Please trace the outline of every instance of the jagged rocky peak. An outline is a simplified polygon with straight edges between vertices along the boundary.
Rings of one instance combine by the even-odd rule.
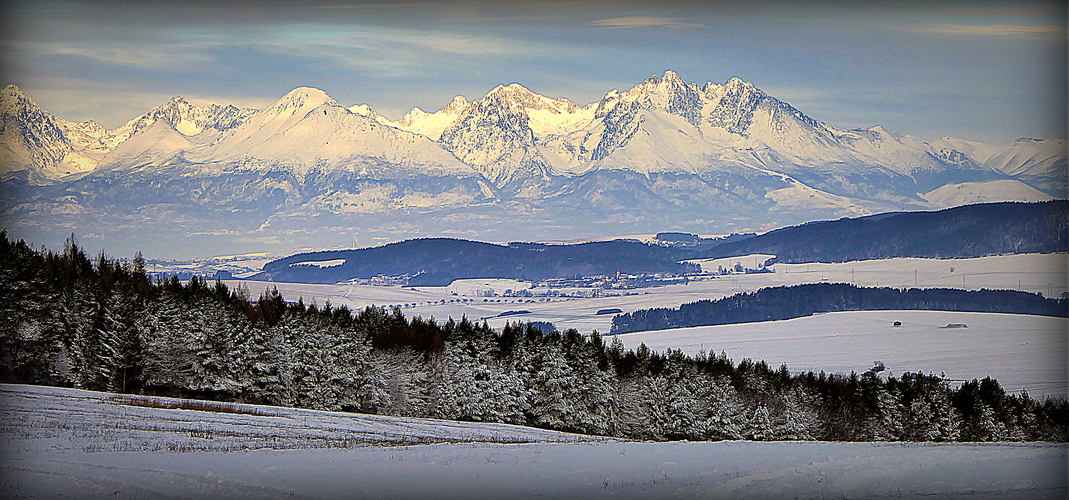
[[[197,135],[207,129],[213,129],[224,131],[237,126],[244,122],[256,110],[248,109],[240,109],[232,105],[223,106],[216,104],[211,104],[204,106],[197,106],[190,103],[181,96],[175,96],[167,102],[154,108],[149,112],[131,121],[116,131],[117,136],[123,138],[146,129],[154,123],[159,121],[167,124],[184,135],[189,136]]]
[[[48,112],[39,107],[35,101],[13,84],[9,84],[4,88],[0,97],[0,112],[3,116],[3,126],[0,130],[4,132],[5,136],[20,128],[27,130],[23,135],[30,133],[36,134],[45,133],[52,140],[64,141],[62,134],[57,127],[57,118]]]
[[[682,117],[695,126],[699,125],[702,119],[703,97],[701,92],[695,85],[685,82],[675,71],[667,70],[663,76],[653,75],[640,84],[625,92],[614,91],[607,94],[598,105],[595,116],[599,118],[606,116],[621,105],[625,106],[623,110],[648,109],[659,109]]]
[[[17,99],[21,97],[26,97],[26,95],[21,91],[17,85],[13,84],[9,84],[3,88],[3,97],[6,103],[9,99]]]
[[[396,122],[396,125],[402,127],[407,127],[432,115],[418,107],[413,107],[409,112],[404,115],[401,119]],[[349,109],[353,112],[352,108]]]
[[[693,90],[696,88],[682,79],[679,74],[672,70],[668,70],[661,76],[654,74],[628,92],[630,94],[666,94],[676,92]]]
[[[452,114],[458,114],[464,110],[470,104],[464,96],[457,95],[444,107],[440,111],[440,112]]]
[[[552,98],[536,93],[517,83],[506,85],[499,85],[488,93],[484,99],[493,102],[524,109],[530,109],[548,111],[555,114],[576,112],[580,107],[566,98]]]
[[[13,111],[17,108],[24,111],[31,110],[43,111],[38,106],[35,101],[22,91],[14,84],[9,84],[4,88],[0,97],[0,108],[5,113],[9,113]]]
[[[12,83],[4,88],[0,97],[0,174],[23,170],[28,171],[29,179],[34,182],[57,177],[68,172],[57,172],[56,167],[73,148],[60,124],[62,121],[41,108],[26,94]]]
[[[713,126],[722,128],[730,132],[744,137],[748,136],[749,127],[752,123],[753,113],[757,108],[768,96],[751,83],[745,81],[737,77],[732,77],[721,86],[706,85],[707,97],[717,99],[717,104],[708,117],[708,123]],[[710,90],[715,95],[709,96]]]

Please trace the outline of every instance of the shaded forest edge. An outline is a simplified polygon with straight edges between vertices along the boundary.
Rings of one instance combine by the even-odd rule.
[[[926,310],[1007,313],[1065,317],[1069,316],[1069,302],[1065,299],[1049,299],[1036,294],[1014,290],[910,289],[860,287],[844,283],[814,283],[789,286],[772,287],[713,300],[705,300],[684,304],[676,308],[659,308],[643,309],[615,316],[611,328],[612,334],[665,329],[793,319],[828,312],[876,310]]]
[[[372,307],[354,312],[344,307],[288,302],[275,290],[251,299],[247,289],[195,278],[184,284],[176,279],[150,281],[139,256],[129,261],[111,260],[102,253],[92,260],[71,240],[60,253],[32,248],[23,241],[12,242],[0,232],[0,381],[130,393],[392,415],[520,424],[564,431],[642,439],[718,440],[723,439],[874,441],[1066,441],[1069,436],[1069,402],[1009,394],[992,378],[967,382],[956,388],[940,376],[917,373],[885,378],[870,374],[791,373],[786,365],[775,368],[747,359],[735,363],[722,354],[688,356],[677,350],[654,353],[643,344],[632,351],[595,333],[586,338],[574,330],[546,334],[526,324],[509,324],[499,332],[464,318],[442,323]]]

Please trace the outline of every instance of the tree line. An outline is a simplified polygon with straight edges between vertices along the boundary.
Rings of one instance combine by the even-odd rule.
[[[712,300],[703,300],[681,305],[677,308],[657,308],[643,309],[615,316],[611,328],[612,334],[664,329],[792,319],[819,313],[842,311],[882,310],[926,310],[1009,313],[1066,317],[1069,313],[1067,299],[1047,299],[1038,294],[1012,290],[968,290],[939,288],[925,289],[872,288],[843,283],[812,283],[789,286],[771,287]]]
[[[24,242],[11,240],[0,231],[0,380],[135,394],[162,395],[340,411],[530,425],[554,430],[642,439],[752,440],[1065,441],[1069,438],[1069,402],[1009,394],[990,378],[954,387],[939,375],[907,374],[897,378],[863,374],[792,373],[785,364],[775,369],[762,361],[731,361],[724,353],[687,355],[678,350],[625,349],[619,340],[570,331],[545,333],[527,324],[509,323],[500,332],[464,318],[442,322],[374,307],[353,311],[343,306],[287,301],[275,289],[251,298],[247,289],[204,280],[150,279],[139,255],[130,260],[114,260],[101,253],[91,259],[71,238],[60,252],[34,248]]]

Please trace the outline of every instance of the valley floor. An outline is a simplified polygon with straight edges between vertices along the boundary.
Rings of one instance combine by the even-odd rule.
[[[0,384],[3,497],[70,498],[105,496],[112,498],[654,498],[1065,498],[1067,491],[1067,446],[1063,444],[951,444],[776,442],[651,443],[601,439],[514,426],[381,417],[244,405],[227,405],[227,412],[153,408],[143,405],[175,403],[166,399],[124,399],[120,396],[67,389]]]
[[[302,296],[307,304],[314,300],[321,305],[328,299],[333,304],[360,309],[370,305],[383,306],[402,305],[406,316],[432,317],[443,321],[450,318],[486,319],[492,328],[500,328],[508,321],[548,321],[561,329],[574,328],[587,335],[595,329],[603,334],[611,329],[612,314],[596,315],[598,310],[618,307],[625,313],[644,308],[671,307],[704,299],[713,299],[767,287],[826,282],[852,283],[861,286],[979,289],[1011,289],[1057,297],[1067,290],[1067,268],[1069,257],[1065,254],[1020,254],[966,259],[901,258],[838,263],[778,264],[771,266],[775,273],[726,275],[682,284],[624,290],[604,291],[605,296],[589,298],[534,298],[486,297],[464,292],[465,288],[484,290],[483,282],[501,282],[494,290],[499,294],[517,285],[510,280],[464,280],[449,287],[391,287],[364,285],[279,283],[256,281],[226,281],[231,288],[244,283],[254,297],[275,286],[290,301]],[[730,267],[737,263],[754,269],[771,255],[754,255],[721,259],[699,261],[705,270],[715,272],[719,266]],[[499,317],[500,312],[526,310],[529,314]]]

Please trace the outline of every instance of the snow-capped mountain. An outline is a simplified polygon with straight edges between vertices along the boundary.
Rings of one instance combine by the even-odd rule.
[[[0,165],[0,175],[7,177],[20,174],[32,182],[40,182],[80,172],[92,170],[95,164],[89,156],[78,154],[79,149],[92,156],[100,154],[95,150],[100,137],[107,135],[107,130],[92,122],[78,124],[59,119],[41,108],[15,85],[7,85],[0,95]]]
[[[1066,196],[1065,139],[1022,139],[1004,147],[946,137],[929,143],[879,127],[845,130],[817,120],[738,78],[697,85],[668,70],[624,91],[614,90],[589,105],[541,95],[519,84],[500,85],[472,102],[460,95],[435,113],[416,108],[393,122],[365,104],[345,107],[318,88],[298,87],[262,111],[217,105],[194,106],[179,96],[111,131],[93,122],[75,123],[50,115],[12,84],[3,90],[0,153],[8,198],[0,209],[44,226],[55,216],[124,218],[123,227],[149,213],[162,213],[194,232],[233,234],[248,231],[312,232],[314,226],[373,228],[392,239],[400,231],[521,239],[603,232],[630,233],[676,228],[709,233],[742,229],[755,230],[822,217],[861,215],[881,210],[934,208],[974,201],[1021,201]]]

